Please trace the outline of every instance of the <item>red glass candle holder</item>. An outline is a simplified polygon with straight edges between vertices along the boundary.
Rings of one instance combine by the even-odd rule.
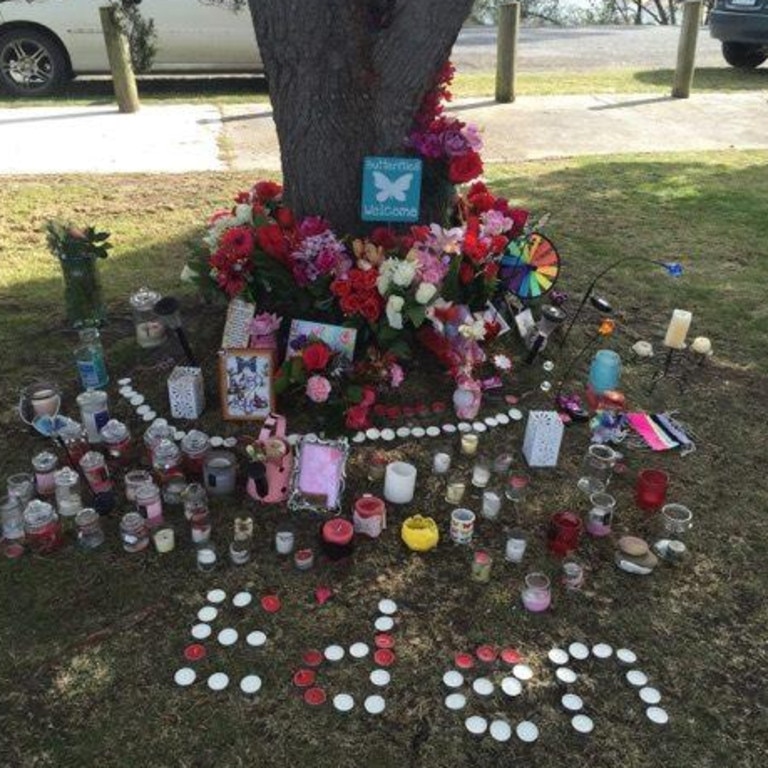
[[[582,520],[572,512],[565,511],[556,513],[551,518],[547,538],[548,549],[552,553],[561,557],[577,549],[582,531]]]
[[[637,506],[641,509],[648,512],[655,512],[659,510],[665,502],[669,478],[666,472],[656,469],[647,469],[640,471],[637,478],[635,501]]]

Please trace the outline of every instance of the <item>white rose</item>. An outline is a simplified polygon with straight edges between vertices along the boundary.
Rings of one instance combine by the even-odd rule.
[[[238,204],[235,209],[235,213],[234,218],[239,225],[251,223],[252,219],[252,207],[248,204]]]
[[[406,287],[410,286],[415,276],[416,270],[416,266],[412,263],[408,261],[399,261],[396,265],[392,277],[394,284],[400,287]]]
[[[417,289],[415,296],[417,303],[424,305],[430,302],[437,292],[437,288],[434,284],[426,282],[422,282]]]
[[[389,297],[386,307],[386,314],[389,325],[396,330],[401,330],[403,326],[402,309],[404,305],[404,298],[394,295]]]

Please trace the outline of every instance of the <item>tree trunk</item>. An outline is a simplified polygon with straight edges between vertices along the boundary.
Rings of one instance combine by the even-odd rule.
[[[249,0],[257,39],[269,81],[270,94],[280,147],[286,200],[300,216],[322,214],[339,233],[356,233],[364,229],[359,217],[363,158],[367,155],[404,155],[404,142],[423,97],[449,53],[473,0]],[[428,198],[422,207],[423,212],[436,209]],[[435,184],[436,193],[445,197],[445,189]],[[423,191],[430,198],[430,188]]]

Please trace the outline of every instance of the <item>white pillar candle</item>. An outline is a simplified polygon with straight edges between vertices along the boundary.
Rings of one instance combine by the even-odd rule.
[[[492,490],[487,490],[483,492],[482,505],[482,514],[484,518],[491,520],[495,520],[499,514],[501,506],[501,496],[496,492]]]
[[[384,492],[384,496],[387,501],[398,504],[406,504],[412,501],[414,495],[417,471],[416,467],[405,462],[397,461],[387,465],[385,473]]]
[[[682,349],[685,345],[685,339],[691,323],[692,317],[692,313],[684,310],[675,309],[668,327],[664,341],[664,346],[675,349]]]
[[[168,553],[174,550],[175,544],[175,536],[173,528],[158,528],[153,535],[153,542],[158,553]]]

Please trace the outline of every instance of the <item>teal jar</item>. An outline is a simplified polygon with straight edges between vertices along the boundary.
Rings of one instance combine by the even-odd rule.
[[[622,366],[620,356],[615,352],[611,350],[599,350],[595,355],[590,366],[589,377],[589,383],[592,389],[598,393],[618,389],[620,381]]]

